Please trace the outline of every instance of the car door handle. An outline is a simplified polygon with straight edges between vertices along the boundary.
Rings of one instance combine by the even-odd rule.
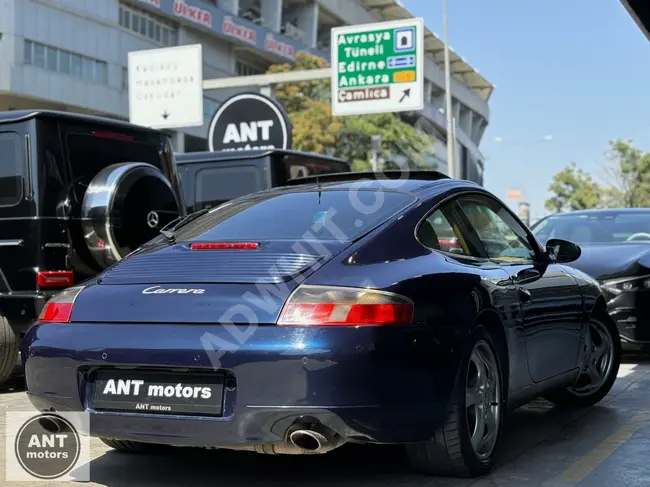
[[[532,298],[531,292],[524,288],[519,288],[518,290],[519,298],[522,303],[527,303],[531,302]]]

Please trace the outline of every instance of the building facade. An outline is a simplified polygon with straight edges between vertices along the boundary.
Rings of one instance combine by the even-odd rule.
[[[203,73],[205,79],[262,74],[272,64],[294,61],[298,51],[306,51],[329,60],[330,28],[337,26],[407,18],[411,16],[397,0],[0,0],[0,111],[37,108],[73,111],[128,120],[128,99],[127,66],[128,52],[170,46],[200,43],[203,47]],[[482,183],[483,161],[479,144],[489,120],[489,100],[493,86],[459,56],[452,52],[452,87],[454,116],[457,122],[458,176]],[[446,171],[446,119],[444,111],[443,43],[428,30],[425,35],[425,108],[421,113],[401,115],[408,121],[425,120],[436,149],[436,161],[442,171]],[[205,150],[209,120],[222,100],[241,90],[217,90],[204,93],[204,126],[172,132],[175,147],[178,152]]]

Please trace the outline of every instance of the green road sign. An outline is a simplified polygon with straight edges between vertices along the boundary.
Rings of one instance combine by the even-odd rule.
[[[423,74],[424,54],[424,24],[422,18],[331,28],[332,89],[332,115],[348,115],[422,110],[424,103],[424,78]]]

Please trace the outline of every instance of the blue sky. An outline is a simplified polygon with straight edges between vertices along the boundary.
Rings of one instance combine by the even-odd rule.
[[[480,147],[487,158],[485,186],[503,200],[510,188],[522,188],[526,199],[531,203],[531,217],[544,215],[543,205],[552,176],[572,160],[606,184],[604,171],[608,141],[615,138],[631,139],[638,147],[650,149],[650,45],[619,0],[449,0],[449,44],[496,87],[490,101],[491,119]],[[423,17],[428,28],[442,37],[442,0],[402,0],[414,16]],[[551,134],[552,140],[542,139]]]

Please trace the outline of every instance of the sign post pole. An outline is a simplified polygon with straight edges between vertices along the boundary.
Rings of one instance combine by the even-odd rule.
[[[445,98],[446,100],[445,107],[447,127],[447,152],[448,174],[449,178],[454,178],[456,170],[456,154],[455,150],[456,138],[453,116],[453,109],[451,87],[450,53],[448,39],[448,25],[447,0],[442,0],[443,8],[444,40],[444,55],[445,77]]]
[[[378,164],[379,154],[381,151],[382,138],[381,135],[372,135],[371,140],[371,166],[373,171],[376,172],[378,169]]]

